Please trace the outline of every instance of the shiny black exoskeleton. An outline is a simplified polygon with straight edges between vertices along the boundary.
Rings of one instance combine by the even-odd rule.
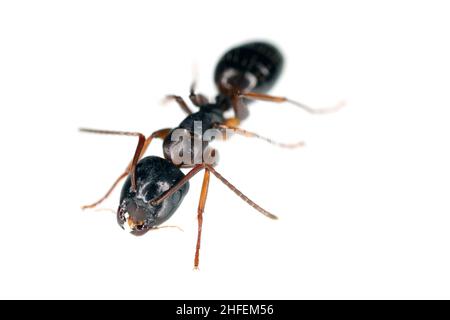
[[[191,86],[189,100],[199,109],[194,112],[181,96],[170,94],[165,98],[176,103],[188,115],[178,126],[156,130],[149,136],[139,132],[117,131],[80,128],[81,132],[139,137],[132,160],[124,171],[115,181],[106,194],[98,201],[82,208],[94,208],[109,196],[122,179],[128,177],[123,186],[117,216],[117,220],[120,226],[135,235],[141,235],[167,221],[180,205],[189,189],[189,180],[203,170],[203,180],[197,210],[197,220],[198,226],[194,260],[194,267],[198,269],[202,234],[203,216],[211,177],[213,176],[237,196],[267,218],[277,219],[277,216],[266,210],[248,197],[217,171],[215,167],[218,160],[217,151],[210,146],[214,139],[227,139],[229,133],[260,139],[274,145],[285,148],[294,148],[303,146],[303,142],[291,143],[281,143],[240,127],[241,122],[248,117],[248,104],[253,100],[258,100],[279,103],[289,103],[311,114],[322,114],[336,111],[343,105],[341,103],[331,108],[312,108],[305,104],[282,96],[274,96],[267,93],[279,76],[283,66],[282,54],[272,45],[264,42],[251,42],[232,48],[223,55],[216,66],[214,77],[218,92],[213,102],[201,94],[196,93],[195,80]],[[164,158],[152,156],[141,159],[153,139],[162,139]],[[179,168],[191,168],[185,175]]]
[[[201,141],[202,149],[194,147],[193,141],[201,139],[205,131],[224,121],[224,113],[233,107],[233,97],[239,92],[266,92],[272,87],[281,72],[283,64],[283,58],[280,52],[273,45],[263,42],[252,42],[231,49],[222,56],[217,65],[214,74],[215,82],[219,92],[214,103],[207,103],[199,106],[200,110],[187,116],[178,127],[174,128],[165,140],[163,146],[165,158],[179,164],[175,159],[181,155],[183,150],[190,149],[186,159],[190,159],[190,163],[194,163],[193,159],[198,159],[208,147],[208,141]],[[249,115],[245,104],[250,100],[235,99],[235,103],[239,104],[235,109],[237,118],[244,120]],[[201,123],[201,128],[195,128],[195,123]],[[191,143],[191,148],[187,148],[183,143]],[[188,163],[182,162],[183,167],[190,167]],[[171,134],[176,131],[182,138]]]
[[[281,73],[283,66],[283,57],[279,50],[271,44],[264,42],[251,42],[231,49],[224,54],[217,64],[214,74],[214,79],[219,92],[216,98],[216,103],[218,107],[228,110],[233,106],[232,100],[233,96],[236,92],[253,92],[264,93],[270,90]],[[240,105],[234,107],[237,117],[241,120],[248,118],[248,111],[246,105],[251,101],[244,99],[233,102]]]
[[[140,160],[136,167],[136,190],[132,189],[130,176],[129,175],[122,188],[119,207],[117,215],[117,219],[120,226],[125,229],[129,229],[133,235],[142,235],[150,229],[164,222],[169,219],[179,206],[189,189],[189,181],[175,193],[158,205],[154,206],[149,202],[169,189],[176,183],[184,177],[184,173],[170,162],[168,160],[154,156],[149,156]]]
[[[187,116],[177,127],[173,129],[163,142],[163,151],[165,158],[169,160],[176,165],[179,165],[185,167],[191,167],[195,164],[201,163],[202,160],[206,154],[213,152],[209,147],[209,142],[204,139],[204,135],[206,131],[213,128],[215,124],[219,124],[224,122],[223,111],[212,104],[207,104],[209,105],[200,106],[200,110]],[[182,154],[185,150],[189,153],[186,155]],[[185,158],[187,161],[180,160]]]
[[[165,159],[157,157],[147,157],[139,161],[136,168],[136,191],[132,189],[131,181],[129,176],[122,189],[120,204],[117,216],[119,224],[124,228],[128,228],[134,235],[140,235],[167,220],[174,212],[178,208],[189,188],[188,182],[178,192],[166,199],[159,206],[153,206],[149,201],[159,196],[185,176],[178,167],[193,167],[193,161],[198,155],[202,156],[207,151],[214,155],[215,150],[209,149],[208,142],[201,138],[206,130],[213,128],[215,124],[220,124],[225,121],[224,113],[233,108],[239,121],[245,119],[248,115],[245,106],[248,101],[243,102],[241,98],[237,99],[239,92],[265,92],[271,88],[281,72],[283,61],[281,53],[273,46],[264,42],[252,42],[231,49],[220,59],[215,70],[214,77],[219,93],[213,104],[203,98],[204,103],[193,103],[200,107],[198,111],[190,114],[175,128],[168,134],[163,143],[163,151]],[[189,143],[187,158],[191,161],[176,162],[175,158],[180,155],[181,150],[186,150],[184,143]],[[180,139],[174,136],[176,132],[192,139]],[[194,141],[201,139],[200,148],[196,148]],[[195,127],[196,122],[201,124],[201,129]],[[232,105],[234,103],[241,103],[238,107]]]
[[[271,88],[279,76],[283,66],[283,58],[279,50],[272,45],[265,42],[252,42],[231,49],[223,55],[216,67],[214,75],[215,82],[221,94],[228,95],[229,92],[237,89],[241,91],[266,92]]]

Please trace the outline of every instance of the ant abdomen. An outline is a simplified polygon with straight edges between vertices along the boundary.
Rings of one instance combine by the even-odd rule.
[[[261,93],[266,92],[271,88],[281,72],[283,64],[283,58],[279,50],[269,43],[263,42],[251,42],[231,49],[225,53],[219,61],[214,73],[215,82],[221,93],[226,94],[234,90],[259,92]]]

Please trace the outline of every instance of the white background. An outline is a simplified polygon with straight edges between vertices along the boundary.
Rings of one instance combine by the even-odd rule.
[[[441,1],[224,1],[2,1],[0,8],[1,203],[0,218],[0,298],[345,298],[450,298],[450,225],[449,208],[450,64],[448,3]],[[137,238],[123,232],[116,224],[115,216],[107,211],[81,211],[79,206],[93,201],[103,194],[131,158],[136,142],[133,138],[89,135],[76,132],[79,126],[150,133],[162,127],[175,126],[184,116],[175,104],[160,105],[165,93],[188,94],[193,64],[199,65],[199,90],[211,96],[216,94],[211,74],[219,57],[227,48],[251,39],[266,39],[278,44],[286,58],[285,70],[271,94],[285,95],[320,108],[345,98],[347,107],[333,115],[311,116],[292,106],[257,102],[250,107],[251,116],[241,127],[284,141],[306,140],[306,148],[286,151],[253,139],[237,137],[218,146],[222,158],[217,170],[261,205],[281,217],[279,221],[269,221],[239,199],[217,180],[212,179],[205,215],[200,271],[192,271],[196,231],[196,212],[202,176],[193,178],[188,196],[168,224],[184,229],[162,229]],[[101,208],[114,210],[118,204],[118,191]],[[151,145],[149,153],[161,154],[160,142]]]

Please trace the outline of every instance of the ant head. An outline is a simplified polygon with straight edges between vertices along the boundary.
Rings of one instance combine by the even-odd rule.
[[[118,223],[123,229],[128,231],[135,235],[142,235],[154,227],[160,225],[171,217],[181,203],[189,188],[188,182],[179,189],[179,190],[157,205],[152,204],[151,201],[170,189],[175,183],[181,179],[184,175],[180,170],[171,163],[164,159],[152,156],[143,159],[139,162],[136,168],[136,190],[133,190],[130,175],[127,179],[122,189],[120,204],[117,213],[117,219]]]
[[[156,210],[152,210],[152,205],[143,203],[135,198],[127,198],[122,200],[117,212],[117,221],[120,226],[125,230],[135,235],[142,235],[157,225],[155,217]]]

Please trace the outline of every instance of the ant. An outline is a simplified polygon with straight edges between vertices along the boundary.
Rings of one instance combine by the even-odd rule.
[[[262,214],[271,219],[278,218],[251,200],[213,168],[217,163],[217,151],[209,146],[210,141],[204,138],[209,130],[215,130],[215,135],[224,131],[262,139],[273,144],[289,148],[301,146],[303,143],[289,144],[279,143],[255,133],[239,128],[240,123],[247,118],[249,114],[247,106],[251,100],[261,100],[279,103],[287,102],[297,106],[310,113],[324,113],[337,110],[340,106],[323,109],[313,109],[303,104],[284,97],[273,96],[266,94],[278,78],[283,66],[283,57],[278,49],[266,42],[251,42],[230,49],[220,59],[215,69],[214,80],[219,92],[212,103],[204,95],[196,93],[195,79],[190,88],[190,101],[200,110],[193,112],[181,96],[169,95],[166,99],[175,101],[188,116],[176,127],[157,130],[147,137],[143,133],[80,128],[79,131],[99,134],[133,136],[138,137],[138,143],[133,157],[126,169],[116,180],[104,196],[93,204],[82,206],[83,209],[94,208],[109,196],[122,179],[126,179],[121,191],[120,202],[117,212],[117,221],[120,226],[135,235],[142,235],[150,230],[155,229],[170,218],[179,206],[189,189],[189,180],[200,171],[204,170],[203,182],[198,207],[198,231],[194,262],[194,268],[198,269],[203,217],[211,173],[242,199]],[[153,156],[142,158],[153,139],[162,139],[164,158]],[[226,118],[224,113],[231,109],[235,117]],[[181,168],[192,168],[187,174],[182,173]]]

